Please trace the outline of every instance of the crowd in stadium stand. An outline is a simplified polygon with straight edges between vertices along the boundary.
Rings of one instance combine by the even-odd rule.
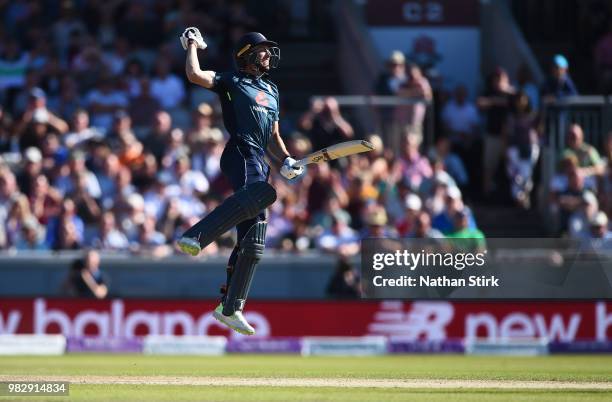
[[[180,2],[179,11],[166,13],[161,2],[85,2],[78,11],[75,4],[65,0],[57,10],[57,18],[44,22],[38,2],[11,2],[4,6],[5,25],[0,32],[0,243],[0,249],[55,250],[90,248],[106,251],[125,251],[161,257],[175,252],[174,240],[232,192],[219,169],[219,160],[227,137],[214,94],[186,84],[183,72],[184,54],[177,39],[183,26],[203,24],[210,44],[206,65],[215,68],[227,67],[232,41],[254,24],[239,2],[216,3],[206,18],[193,11],[191,1]],[[400,52],[394,52],[375,89],[378,93],[419,98],[422,102],[396,108],[388,116],[397,144],[384,144],[380,134],[355,132],[333,97],[315,101],[296,123],[298,133],[286,133],[289,150],[294,157],[343,140],[365,137],[377,147],[375,151],[327,164],[312,165],[300,183],[288,183],[275,173],[271,178],[279,199],[269,210],[268,247],[299,253],[314,248],[347,257],[358,253],[360,238],[394,235],[405,237],[484,237],[466,200],[465,194],[494,191],[494,168],[504,160],[513,198],[520,207],[529,208],[533,173],[542,141],[537,111],[541,102],[576,91],[567,74],[567,60],[559,55],[554,59],[556,72],[541,93],[525,73],[518,77],[516,88],[504,68],[494,70],[486,90],[474,103],[460,84],[447,99],[439,99],[442,123],[433,146],[423,148],[424,103],[434,99],[429,75]],[[559,171],[550,184],[560,233],[583,238],[610,237],[608,217],[612,211],[612,140],[609,136],[603,159],[597,150],[584,142],[580,126],[573,125],[568,132],[568,149],[563,152]],[[212,255],[233,247],[232,232],[203,251]],[[338,274],[345,279],[347,266],[340,264]]]

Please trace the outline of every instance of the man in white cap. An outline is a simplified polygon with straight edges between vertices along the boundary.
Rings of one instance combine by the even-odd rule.
[[[42,153],[37,147],[29,147],[25,150],[23,160],[24,162],[22,171],[18,174],[17,179],[18,186],[25,194],[29,194],[35,180],[42,172]]]

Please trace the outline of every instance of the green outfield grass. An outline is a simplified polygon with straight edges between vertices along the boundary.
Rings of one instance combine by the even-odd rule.
[[[46,398],[52,401],[68,400],[99,401],[115,400],[130,401],[153,401],[157,400],[196,401],[398,401],[403,400],[426,401],[505,401],[510,400],[529,401],[533,400],[552,401],[597,401],[612,400],[612,390],[593,389],[583,390],[563,389],[563,384],[586,382],[612,383],[612,356],[490,357],[415,355],[356,358],[243,355],[219,357],[118,355],[95,355],[83,354],[54,357],[0,357],[0,376],[15,376],[43,378],[47,376],[70,376],[86,382],[88,377],[113,376],[120,378],[143,377],[143,384],[71,384],[71,398]],[[189,378],[228,377],[241,379],[274,378],[282,385],[282,379],[377,379],[466,380],[466,384],[456,388],[438,387],[434,383],[424,388],[367,388],[259,386],[150,385],[145,383],[147,378],[154,378],[158,376],[169,378]],[[553,381],[561,383],[558,389],[520,389],[470,388],[469,380],[506,381]],[[41,398],[27,397],[21,400],[33,401]]]

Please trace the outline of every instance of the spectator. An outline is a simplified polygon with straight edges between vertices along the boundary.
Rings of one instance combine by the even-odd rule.
[[[69,154],[69,150],[60,144],[59,136],[55,133],[51,132],[44,137],[41,150],[43,158],[42,165],[43,163],[43,171],[52,174],[54,170],[61,166],[68,160]]]
[[[144,151],[145,151],[144,145],[130,132],[123,132],[118,142],[117,151],[121,165],[129,168],[135,170],[144,162],[145,155]]]
[[[401,51],[396,50],[391,53],[386,65],[387,70],[379,75],[375,87],[375,93],[378,95],[388,96],[393,95],[397,95],[401,87],[407,80],[406,74],[405,57]]]
[[[151,94],[159,103],[164,109],[171,111],[180,105],[183,101],[185,97],[185,91],[183,81],[170,72],[170,67],[167,61],[159,59],[156,65],[156,75],[151,81]]]
[[[114,42],[114,47],[102,53],[102,61],[112,75],[117,76],[127,69],[125,68],[130,50],[130,45],[126,38],[119,37]],[[136,88],[126,88],[128,96],[133,96],[131,90]]]
[[[44,251],[49,249],[45,243],[45,235],[44,228],[37,222],[35,218],[30,217],[23,222],[21,234],[17,240],[14,248],[18,251]]]
[[[102,205],[108,208],[112,206],[113,201],[117,194],[117,188],[116,184],[121,166],[118,157],[114,154],[109,154],[104,161],[102,170],[96,176],[100,185]]]
[[[60,211],[62,201],[62,197],[56,189],[50,186],[47,177],[41,174],[42,175],[37,176],[28,195],[32,211],[37,220],[42,224],[45,225],[49,222],[50,218],[57,215]]]
[[[467,228],[472,229],[477,229],[476,223],[469,207],[465,206],[463,202],[460,190],[455,187],[451,187],[447,190],[445,207],[443,211],[434,217],[432,221],[432,227],[446,235],[453,233],[457,230],[455,224],[456,224],[455,219],[457,212],[464,211],[467,219]]]
[[[550,187],[550,193],[559,193],[567,190],[569,181],[570,174],[575,170],[580,170],[579,163],[577,157],[571,153],[561,158],[559,165],[559,171],[551,178]],[[597,184],[595,176],[584,176],[584,185],[586,189],[597,193]]]
[[[58,221],[57,230],[56,242],[52,248],[54,251],[65,250],[77,250],[81,248],[83,235],[80,235],[76,226],[72,220],[68,218],[63,218]]]
[[[89,126],[89,115],[87,111],[83,109],[79,109],[75,111],[72,120],[72,131],[69,131],[64,137],[64,144],[70,149],[77,147],[81,145],[88,140],[101,138],[103,136],[98,129]]]
[[[113,148],[119,147],[126,137],[135,137],[135,134],[132,130],[132,122],[131,118],[128,113],[123,110],[117,110],[113,115],[113,120],[112,125],[106,136],[107,141],[112,144]]]
[[[97,82],[97,87],[89,92],[87,96],[87,100],[88,108],[91,114],[92,125],[106,132],[111,127],[114,113],[119,110],[127,108],[128,104],[128,98],[123,92],[115,88],[112,78],[106,75],[101,77]]]
[[[70,248],[77,246],[82,242],[84,234],[84,224],[81,218],[76,215],[76,208],[73,200],[69,198],[64,198],[62,202],[60,210],[58,214],[50,218],[47,225],[46,244],[51,248],[56,249],[61,249],[60,245],[62,240],[68,235],[70,242],[66,242],[70,245]]]
[[[13,203],[15,199],[14,197],[19,195],[19,193],[16,182],[15,176],[8,168],[0,166],[0,241],[0,248],[5,248],[8,244],[7,234],[4,222],[5,223],[9,215]]]
[[[407,80],[401,85],[397,95],[412,100],[414,103],[407,105],[397,106],[394,112],[394,122],[398,128],[396,132],[402,133],[407,129],[417,134],[421,140],[423,137],[423,126],[428,103],[433,99],[433,93],[428,80],[423,74],[420,68],[415,64],[410,64],[407,68]]]
[[[14,99],[10,97],[12,91],[8,91],[7,95],[9,97],[8,101],[12,101],[12,108],[8,109],[16,116],[22,116],[24,112],[28,109],[28,107],[31,102],[31,98],[35,89],[40,89],[41,81],[41,76],[39,71],[31,68],[26,71],[25,84],[20,89],[14,91]],[[40,94],[43,94],[46,106],[46,94],[44,91]],[[11,104],[7,104],[8,107]]]
[[[397,232],[400,237],[405,237],[406,235],[414,230],[415,219],[418,215],[422,208],[422,200],[418,195],[411,193],[406,196],[405,201],[405,215],[402,220],[397,223],[395,227]]]
[[[429,153],[429,159],[433,161],[441,161],[443,165],[443,171],[447,173],[458,186],[463,189],[469,184],[469,178],[465,166],[461,158],[451,150],[451,142],[447,136],[440,136],[436,138],[434,149],[433,147]],[[435,171],[433,176],[436,176]]]
[[[565,56],[558,54],[554,56],[551,68],[551,74],[547,79],[541,91],[542,101],[546,103],[552,101],[570,96],[574,96],[579,95],[574,83],[569,74],[569,64]]]
[[[303,183],[307,192],[306,203],[308,214],[312,216],[323,208],[324,202],[331,193],[337,197],[341,207],[347,207],[349,200],[348,195],[342,184],[339,172],[331,169],[329,164],[314,164],[310,170],[310,182]]]
[[[121,167],[115,177],[115,197],[112,203],[113,206],[118,206],[122,202],[126,200],[132,195],[137,193],[137,189],[132,183],[132,174],[130,169],[125,167]]]
[[[180,154],[176,159],[171,168],[164,170],[161,175],[161,179],[167,187],[166,193],[173,196],[185,195],[190,196],[207,193],[209,186],[209,182],[201,171],[191,170],[189,157],[185,154]]]
[[[79,96],[77,83],[74,78],[68,75],[64,75],[61,80],[60,93],[55,109],[62,119],[70,119],[79,109],[83,109],[85,107],[84,100]]]
[[[495,189],[493,177],[494,178],[503,155],[505,154],[503,133],[504,125],[507,121],[510,110],[510,101],[515,92],[514,88],[511,86],[507,72],[499,66],[492,75],[489,82],[489,86],[483,96],[479,97],[477,103],[480,109],[486,112],[486,131],[484,140],[483,159],[483,192],[485,196],[490,196]]]
[[[100,80],[112,80],[111,74],[104,62],[103,55],[99,46],[90,38],[76,40],[80,42],[78,52],[71,60],[71,69],[79,83],[80,89],[85,92],[89,91],[97,85]]]
[[[522,64],[519,68],[517,72],[517,90],[523,92],[527,95],[529,99],[529,103],[531,107],[534,112],[538,112],[540,108],[540,92],[538,87],[535,83],[530,69],[526,64]]]
[[[168,137],[172,128],[172,120],[170,115],[165,111],[160,111],[155,114],[153,119],[151,122],[152,126],[144,141],[145,146],[145,150],[150,151],[156,158],[160,165],[165,150]]]
[[[90,250],[85,253],[84,258],[76,260],[72,263],[68,277],[65,282],[63,287],[65,292],[74,297],[85,297],[90,298],[103,299],[108,296],[108,288],[105,282],[104,277],[99,267],[100,261],[100,257],[97,251]]]
[[[595,244],[599,247],[604,246],[603,248],[607,250],[612,249],[612,232],[608,228],[608,218],[605,213],[600,211],[591,218],[590,222],[591,234],[591,238],[605,241],[605,244]]]
[[[126,250],[129,246],[129,242],[127,238],[116,226],[115,218],[113,213],[109,211],[102,214],[100,220],[99,231],[90,242],[91,245],[101,250]]]
[[[419,150],[420,144],[420,136],[412,132],[408,132],[404,135],[398,167],[401,172],[401,176],[406,179],[412,189],[418,189],[424,179],[431,177],[433,172],[427,158],[422,155]]]
[[[151,81],[147,78],[141,78],[139,86],[140,90],[138,95],[130,99],[129,112],[136,133],[140,138],[146,131],[146,127],[151,123],[151,116],[155,116],[161,109],[160,103],[151,93]]]
[[[86,186],[86,190],[91,197],[98,199],[101,197],[101,192],[100,185],[94,173],[89,170],[86,165],[86,155],[81,151],[75,151],[69,156],[68,174],[57,177],[54,183],[54,187],[64,195],[71,193],[76,190],[75,181],[78,176],[82,175]]]
[[[20,139],[19,141],[20,149],[23,150],[31,146],[41,148],[44,137],[48,131],[54,131],[61,134],[65,133],[69,128],[66,122],[58,117],[46,108],[46,96],[43,90],[39,88],[33,88],[29,94],[29,98],[27,108],[20,119],[17,123],[15,130]]]
[[[271,208],[268,217],[268,227],[266,237],[266,244],[277,249],[283,240],[287,238],[294,229],[293,223],[297,214],[296,195],[288,193],[282,197],[282,199],[277,201],[278,208]]]
[[[145,190],[149,188],[154,185],[157,181],[158,177],[158,168],[157,161],[152,153],[144,153],[142,156],[142,161],[139,165],[135,166],[133,175],[132,184],[137,188]]]
[[[351,264],[344,258],[340,258],[337,263],[335,271],[327,286],[326,292],[328,296],[338,299],[357,299],[360,295],[360,288],[359,279],[355,273]]]
[[[144,80],[148,81],[145,74],[144,67],[141,61],[135,58],[128,61],[127,62],[124,68],[123,76],[127,87],[127,92],[131,100],[130,104],[134,98],[138,98],[141,94],[141,87]]]
[[[604,165],[599,154],[595,148],[584,141],[584,134],[582,128],[577,124],[572,124],[568,129],[566,137],[566,147],[562,153],[561,158],[574,157],[578,160],[579,167],[583,176],[599,175],[603,174]]]
[[[583,173],[576,167],[574,166],[569,168],[567,175],[567,187],[560,191],[551,194],[553,203],[555,206],[554,210],[558,209],[559,215],[560,233],[566,233],[568,229],[569,217],[580,208],[583,202],[584,194],[587,190]]]
[[[42,154],[38,148],[30,147],[24,151],[24,163],[22,171],[17,177],[17,182],[21,191],[26,194],[30,194],[35,180],[42,172]]]
[[[414,229],[409,233],[407,235],[408,238],[416,238],[431,239],[444,238],[444,236],[441,232],[437,230],[432,228],[431,223],[431,215],[426,211],[422,210],[417,213],[414,219]]]
[[[590,224],[592,220],[597,214],[599,210],[599,205],[596,196],[590,191],[584,192],[582,202],[578,210],[569,217],[568,229],[568,233],[571,238],[580,239],[587,239],[591,237]]]
[[[301,131],[305,133],[309,133],[312,129],[315,121],[322,112],[324,108],[325,102],[320,98],[316,98],[311,100],[309,109],[302,114],[298,120],[298,127]]]
[[[219,129],[211,129],[207,136],[201,138],[190,146],[191,152],[191,159],[194,170],[203,172],[209,181],[213,182],[217,179],[221,177],[220,163],[225,143],[223,135]]]
[[[162,160],[161,166],[166,169],[174,165],[178,158],[188,155],[189,151],[189,147],[185,142],[185,136],[183,130],[179,128],[175,128],[170,131],[170,136],[167,141],[167,145],[163,155]]]
[[[349,222],[352,228],[359,230],[363,228],[362,213],[367,205],[377,201],[379,194],[378,190],[372,185],[372,180],[369,174],[361,172],[351,179],[347,191],[348,203],[341,212],[348,212],[349,216]],[[392,213],[398,215],[401,213],[396,210]],[[398,208],[401,209],[403,214],[403,208]]]
[[[178,200],[177,198],[171,198],[166,200],[157,224],[157,229],[166,237],[164,238],[173,240],[178,237],[177,231],[187,220],[182,216]],[[163,191],[163,186],[160,187]]]
[[[94,199],[88,190],[88,177],[83,171],[72,176],[73,184],[73,191],[67,195],[74,200],[77,215],[81,218],[86,225],[86,231],[90,232],[94,228],[93,225],[98,223],[102,211],[96,199]]]
[[[504,128],[505,132],[503,136],[508,139],[507,160],[506,170],[511,181],[511,192],[512,196],[519,206],[526,209],[530,208],[530,197],[533,186],[533,182],[532,178],[535,165],[538,159],[540,150],[538,133],[536,129],[537,117],[532,113],[527,94],[523,92],[519,92],[513,100],[512,105],[513,113],[509,116]]]
[[[187,135],[187,143],[190,145],[210,140],[219,141],[223,141],[223,134],[219,128],[213,126],[214,110],[208,103],[200,103],[192,115],[192,126]]]
[[[119,228],[127,237],[130,242],[134,242],[138,237],[138,226],[144,222],[146,217],[143,196],[137,193],[133,193],[125,197],[124,203],[117,208],[121,211],[119,215]]]
[[[361,236],[362,239],[371,238],[375,238],[392,237],[396,236],[395,230],[386,226],[388,222],[386,211],[383,206],[375,204],[370,207],[365,212],[364,223],[366,224],[366,228],[362,231]]]
[[[454,147],[459,147],[468,151],[475,142],[478,131],[479,120],[478,111],[474,103],[469,102],[467,88],[463,85],[458,85],[454,92],[454,97],[449,100],[444,106],[442,112],[442,118],[445,129]]]
[[[453,214],[453,225],[454,229],[453,232],[447,235],[448,238],[457,239],[464,239],[464,240],[453,244],[459,247],[459,249],[465,249],[465,248],[478,250],[484,252],[486,248],[485,236],[480,230],[471,226],[469,213],[465,210],[459,210]]]
[[[351,256],[357,254],[359,251],[359,235],[352,229],[348,225],[342,218],[332,217],[330,228],[323,231],[316,241],[317,248],[323,251],[337,253],[342,256]]]
[[[25,195],[19,193],[15,193],[12,198],[13,198],[11,206],[6,217],[4,226],[8,245],[13,247],[20,242],[24,223],[27,220],[31,220],[35,218],[31,211],[30,205],[28,199]]]
[[[150,216],[146,216],[143,222],[138,225],[138,237],[132,242],[131,247],[133,251],[143,254],[150,255],[153,257],[158,258],[166,256],[171,252],[171,248],[166,243],[166,239],[164,235],[156,230],[155,225],[155,218]]]
[[[310,131],[308,136],[312,143],[313,148],[318,150],[333,144],[354,138],[354,132],[352,127],[344,118],[341,113],[337,100],[332,97],[327,97],[324,101],[321,111],[314,117]]]
[[[2,105],[0,105],[0,154],[5,153],[18,151],[18,146],[17,139],[12,128],[13,123],[10,115],[6,111]]]
[[[313,214],[310,222],[312,226],[319,227],[324,230],[329,230],[333,225],[334,220],[339,220],[347,226],[351,224],[351,216],[346,210],[342,208],[338,199],[334,194],[330,194],[327,198],[324,204],[323,209]]]

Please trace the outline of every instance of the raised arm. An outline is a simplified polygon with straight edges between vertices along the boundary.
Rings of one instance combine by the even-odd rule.
[[[186,63],[186,74],[189,81],[193,83],[209,89],[213,87],[214,83],[215,71],[205,71],[201,70],[197,54],[197,49],[206,49],[207,45],[198,29],[194,27],[188,27],[180,36],[179,38],[183,47],[187,52]]]
[[[205,71],[201,70],[197,54],[197,46],[194,40],[190,39],[188,43],[186,65],[186,74],[189,81],[193,83],[209,89],[213,87],[214,82],[215,72],[209,70]]]

